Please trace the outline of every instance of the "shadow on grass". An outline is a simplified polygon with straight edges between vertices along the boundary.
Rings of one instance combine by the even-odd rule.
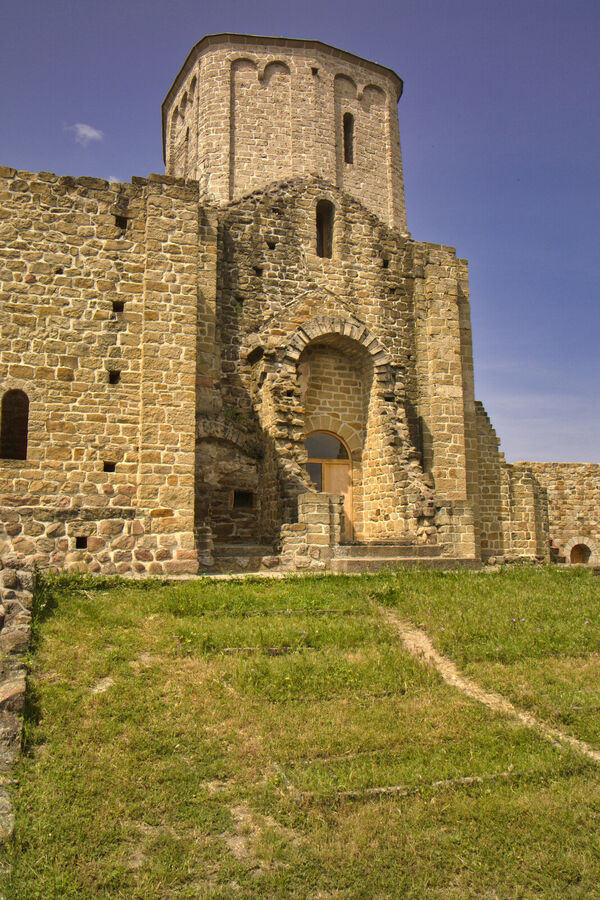
[[[31,756],[35,747],[41,743],[37,729],[42,719],[41,700],[39,691],[35,684],[28,678],[23,711],[23,723],[21,745],[21,752],[22,756]],[[38,735],[37,739],[33,736]]]

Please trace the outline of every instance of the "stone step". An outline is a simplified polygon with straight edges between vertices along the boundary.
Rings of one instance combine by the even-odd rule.
[[[331,565],[331,571],[336,574],[353,573],[372,573],[397,569],[407,568],[416,569],[454,570],[463,568],[473,570],[481,568],[481,562],[474,559],[468,559],[448,557],[416,557],[390,558],[373,557],[369,558],[333,558]]]
[[[220,573],[248,573],[276,569],[279,563],[279,557],[275,555],[272,545],[256,544],[225,544],[215,543],[213,554],[214,564],[210,570]]]
[[[226,543],[214,542],[214,555],[220,557],[243,556],[251,556],[272,555],[274,551],[272,544],[246,543]]]
[[[441,556],[443,547],[433,544],[419,544],[413,542],[385,543],[343,544],[336,547],[334,554],[336,558],[353,559],[372,559],[377,558],[393,560],[404,558],[435,558]]]

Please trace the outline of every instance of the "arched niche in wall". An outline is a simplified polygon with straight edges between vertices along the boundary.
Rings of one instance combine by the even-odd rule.
[[[207,433],[197,438],[196,451],[195,515],[197,525],[210,525],[216,542],[238,542],[257,539],[258,534],[258,517],[261,499],[259,490],[260,482],[259,471],[260,461],[254,446],[240,443],[230,437]]]
[[[25,460],[27,456],[29,411],[29,399],[26,393],[19,389],[13,389],[5,392],[2,398],[0,413],[0,458],[6,459]]]
[[[373,357],[361,343],[342,334],[328,333],[317,337],[304,348],[297,362],[297,382],[300,389],[304,423],[305,447],[308,456],[307,471],[319,490],[344,496],[345,540],[362,535],[363,489],[363,450],[368,430],[370,404],[374,379]]]
[[[232,61],[230,75],[230,199],[235,199],[272,181],[283,180],[290,176],[292,169],[292,125],[291,78],[289,68],[285,62],[273,59],[262,68],[250,58],[241,57]]]
[[[563,553],[568,563],[575,564],[600,565],[600,555],[595,543],[589,536],[580,534],[572,537],[564,546]]]
[[[336,181],[338,186],[357,197],[371,209],[378,209],[386,222],[388,218],[388,177],[390,150],[386,114],[386,93],[374,83],[361,87],[345,74],[337,74],[334,79],[334,102],[336,165]]]

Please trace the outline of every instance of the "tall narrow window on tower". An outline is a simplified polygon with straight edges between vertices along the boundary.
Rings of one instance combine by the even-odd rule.
[[[27,455],[28,429],[29,403],[27,395],[22,390],[9,390],[4,394],[1,405],[0,458],[9,459],[26,459]]]
[[[329,200],[319,200],[316,207],[316,233],[317,255],[322,258],[332,258],[333,240],[334,212],[334,206]]]
[[[354,160],[354,116],[350,113],[346,112],[343,117],[343,138],[344,160],[345,164],[353,164]]]

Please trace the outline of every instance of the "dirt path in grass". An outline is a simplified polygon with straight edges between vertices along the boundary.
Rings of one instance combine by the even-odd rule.
[[[484,689],[471,679],[461,674],[455,664],[449,659],[438,652],[425,632],[401,620],[394,611],[380,607],[380,612],[387,622],[397,630],[406,650],[437,670],[445,681],[468,696],[484,704],[493,710],[511,717],[526,726],[534,729],[551,742],[558,745],[564,745],[576,750],[595,762],[600,764],[600,752],[585,742],[575,738],[539,720],[531,714],[515,707],[511,702],[501,695]]]

